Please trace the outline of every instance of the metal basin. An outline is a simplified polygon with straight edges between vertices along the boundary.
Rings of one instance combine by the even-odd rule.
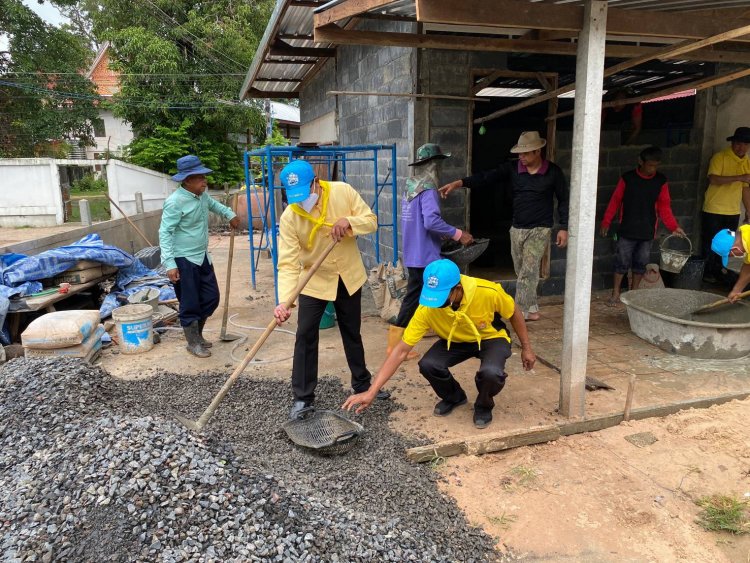
[[[666,288],[629,291],[621,296],[622,302],[626,305],[631,329],[636,335],[668,352],[700,359],[736,359],[750,354],[750,306],[744,303],[722,306],[706,314],[691,314],[698,308],[718,300],[722,296],[698,291]]]

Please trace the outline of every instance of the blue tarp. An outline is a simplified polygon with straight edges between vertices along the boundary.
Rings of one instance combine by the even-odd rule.
[[[173,287],[166,277],[146,267],[136,258],[131,266],[119,269],[115,285],[111,293],[106,296],[100,308],[100,315],[102,319],[109,317],[114,309],[122,305],[118,301],[118,296],[127,297],[144,288],[154,288],[160,291],[159,301],[177,298]]]

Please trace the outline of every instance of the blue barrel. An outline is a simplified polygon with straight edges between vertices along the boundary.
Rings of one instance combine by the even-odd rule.
[[[319,327],[322,330],[331,328],[335,326],[335,308],[333,302],[328,302],[321,320]]]

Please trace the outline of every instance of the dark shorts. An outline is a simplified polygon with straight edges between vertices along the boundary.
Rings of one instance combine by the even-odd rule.
[[[646,270],[646,265],[649,261],[650,257],[650,252],[653,241],[649,240],[645,241],[631,239],[620,237],[618,241],[615,256],[615,273],[620,274],[627,274],[630,269],[635,274],[644,274]]]

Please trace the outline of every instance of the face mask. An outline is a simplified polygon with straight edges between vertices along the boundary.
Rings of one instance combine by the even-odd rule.
[[[307,213],[311,213],[310,212],[316,203],[318,199],[318,194],[313,192],[308,197],[308,198],[298,203]]]

